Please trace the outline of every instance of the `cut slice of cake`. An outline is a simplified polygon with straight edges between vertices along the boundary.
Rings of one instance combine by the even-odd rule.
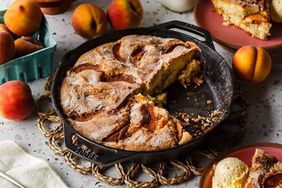
[[[278,162],[277,158],[271,155],[263,150],[259,149],[256,149],[254,156],[252,158],[252,164],[250,170],[249,176],[245,185],[245,188],[259,188],[263,182],[263,179],[269,171],[273,166],[274,164]]]
[[[270,30],[272,25],[270,22],[270,0],[212,0],[212,4],[213,3],[217,12],[223,16],[224,21],[223,25],[234,25],[244,30],[249,33],[253,37],[255,37],[263,40],[267,40],[267,38],[270,34]]]

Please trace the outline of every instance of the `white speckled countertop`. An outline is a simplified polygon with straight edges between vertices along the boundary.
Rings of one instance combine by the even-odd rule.
[[[242,83],[244,92],[249,106],[247,122],[247,132],[243,139],[243,143],[260,142],[282,142],[282,49],[281,49],[272,54],[273,62],[273,68],[270,77],[264,83],[257,85],[253,85]],[[72,169],[65,164],[62,158],[54,154],[45,143],[46,139],[42,136],[36,126],[36,114],[27,120],[19,122],[11,122],[0,118],[0,140],[4,140],[9,139],[14,141],[23,147],[27,152],[48,162],[54,169],[70,187],[75,188],[109,187],[108,185],[101,183],[91,176],[82,175]],[[70,19],[72,11],[80,2],[91,2],[84,0],[80,0],[73,5],[72,9],[65,13],[57,16],[47,16],[48,21],[52,29],[53,33],[58,45],[55,57],[55,68],[58,63],[65,52],[79,45],[86,40],[76,35],[70,23]],[[195,24],[193,12],[180,14],[169,11],[160,5],[158,1],[141,0],[145,11],[142,26],[148,26],[172,20],[179,20]],[[43,93],[43,87],[45,83],[45,79],[40,80],[29,83],[32,89],[33,95],[36,99]],[[232,52],[228,51],[220,45],[216,44],[216,49],[226,60],[230,64],[233,54]],[[192,181],[176,186],[179,187],[198,187],[199,178],[195,177]],[[92,0],[105,9],[110,0]],[[12,0],[1,0],[0,5],[0,9],[5,9]]]

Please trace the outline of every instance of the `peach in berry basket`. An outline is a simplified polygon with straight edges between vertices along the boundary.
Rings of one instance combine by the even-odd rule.
[[[5,31],[8,32],[13,38],[14,35],[8,28],[5,24],[0,24],[0,31]]]
[[[14,33],[10,31],[8,27],[4,24],[0,24],[0,31],[5,31],[9,33],[13,39],[17,38],[17,37]]]
[[[258,83],[261,82],[266,79],[269,74],[271,70],[272,64],[272,60],[268,52],[264,49],[260,47],[252,46],[245,46],[241,48],[235,53],[235,54],[233,58],[233,69],[238,76],[243,79],[254,83]]]
[[[10,32],[8,28],[5,24],[0,24],[0,31],[5,31],[9,33]]]
[[[41,49],[43,48],[43,44],[39,41],[30,37],[22,37],[17,39],[16,39],[14,43],[15,43],[16,51],[16,56],[18,57],[26,55]]]
[[[15,34],[19,36],[29,36],[36,32],[39,28],[41,24],[42,17],[43,15],[40,8],[38,4],[30,0],[17,0],[11,4],[4,15],[4,21],[6,25],[9,29],[11,31]]]
[[[88,39],[93,37],[102,33],[106,30],[107,26],[107,19],[106,15],[102,9],[93,3],[85,3],[78,6],[73,13],[72,18],[72,24],[76,32],[83,37]]]
[[[32,94],[30,88],[25,82],[17,80],[13,81],[10,81],[0,86],[0,115],[7,119],[14,120],[21,120],[25,119],[29,116],[30,116],[33,111],[35,106],[35,102],[32,96]]]
[[[5,31],[0,31],[0,64],[2,64],[14,58],[15,56],[15,47],[13,39],[9,33]]]
[[[113,0],[109,6],[107,11],[108,13],[109,20],[113,28],[118,30],[121,29],[125,29],[133,27],[136,27],[140,25],[143,15],[143,10],[142,5],[139,0]]]

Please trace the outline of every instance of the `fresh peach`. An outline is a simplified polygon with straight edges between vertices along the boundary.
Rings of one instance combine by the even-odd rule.
[[[269,74],[271,70],[272,65],[272,61],[270,56],[268,52],[264,49],[260,47],[252,46],[245,46],[241,48],[235,53],[233,60],[233,69],[238,76],[243,79],[246,80],[253,82],[253,83],[257,83],[261,82],[266,79]]]
[[[13,35],[13,34],[8,28],[5,24],[0,24],[0,31],[4,31],[8,32],[12,37]]]
[[[42,13],[38,4],[30,0],[17,0],[11,4],[4,15],[4,21],[7,27],[15,34],[21,36],[29,36],[36,32],[39,28],[41,23],[43,14]]]
[[[17,39],[16,39],[14,43],[15,43],[16,51],[16,56],[18,57],[26,55],[41,49],[43,48],[43,44],[39,41],[30,37],[22,37]]]
[[[13,81],[10,81],[0,86],[0,115],[7,119],[14,120],[21,120],[25,119],[29,116],[30,116],[33,111],[35,106],[35,102],[32,95],[30,87],[25,82],[17,80]]]
[[[72,24],[76,32],[83,37],[88,39],[100,34],[104,32],[107,28],[107,19],[106,15],[102,9],[93,3],[84,3],[77,7],[73,13],[72,18]]]
[[[143,15],[143,10],[142,5],[139,0],[113,0],[109,6],[108,7],[107,11],[108,17],[113,28],[118,30],[121,29],[125,29],[139,26],[141,22]]]
[[[0,31],[5,31],[9,33],[13,39],[17,38],[17,37],[14,33],[10,31],[8,27],[4,24],[0,24]]]
[[[5,24],[0,24],[0,31],[5,31],[9,33],[10,32],[8,28]]]
[[[13,39],[9,33],[5,31],[0,31],[0,64],[2,64],[14,58],[15,56],[15,45]]]

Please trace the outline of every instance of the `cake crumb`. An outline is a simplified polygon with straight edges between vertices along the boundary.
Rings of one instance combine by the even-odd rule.
[[[207,100],[207,103],[208,105],[212,104],[212,100]]]

